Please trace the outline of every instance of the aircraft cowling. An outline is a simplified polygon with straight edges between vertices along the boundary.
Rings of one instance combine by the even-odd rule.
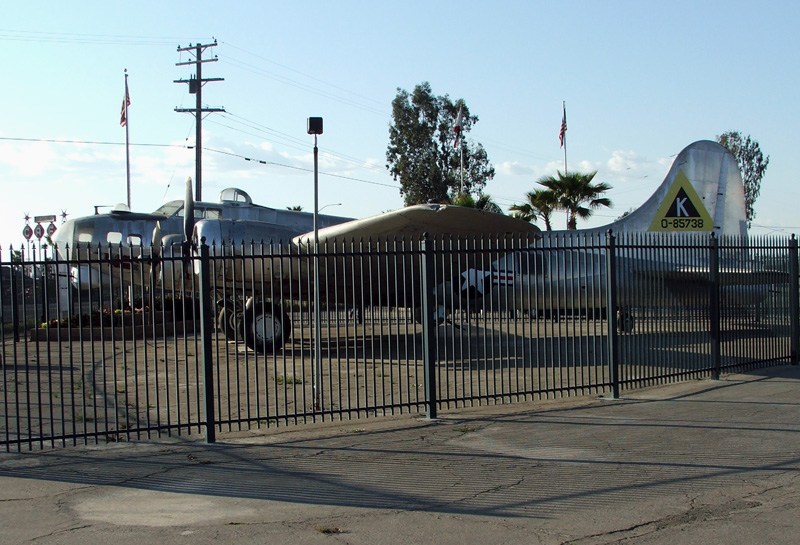
[[[224,241],[220,222],[218,221],[200,220],[195,223],[193,237],[198,244],[204,243],[210,246],[220,246]]]

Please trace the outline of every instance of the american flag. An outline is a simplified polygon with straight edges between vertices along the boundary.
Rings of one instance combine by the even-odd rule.
[[[566,116],[565,105],[563,105],[563,113],[561,125],[559,135],[560,147],[563,147],[565,142],[565,134],[567,130],[567,125]]]
[[[125,95],[123,99],[121,111],[120,126],[125,126],[127,122],[127,107],[131,105],[129,94],[127,82],[127,78],[126,77],[125,90]]]

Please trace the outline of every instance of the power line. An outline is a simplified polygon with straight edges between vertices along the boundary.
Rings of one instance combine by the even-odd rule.
[[[125,146],[124,142],[94,141],[68,140],[37,138],[0,137],[1,141],[40,142],[44,142],[60,144],[112,145],[113,146]],[[206,147],[202,147],[204,151],[240,158],[246,161],[256,163],[309,172],[314,172],[311,169],[269,161],[254,158],[231,152]],[[322,175],[355,181],[367,184],[394,188],[399,189],[400,185],[371,181],[349,176],[325,172],[318,173]],[[191,149],[195,149],[195,146],[183,144],[130,143],[129,146],[150,147],[157,147]]]
[[[265,165],[277,166],[307,172],[313,172],[313,169],[284,164],[247,157],[236,153],[223,151],[210,148],[204,148],[204,150],[243,159],[250,162],[254,162]],[[348,176],[324,172],[318,172],[322,175],[355,181],[368,184],[394,188],[399,189],[400,185],[370,181]]]
[[[268,127],[239,116],[228,111],[220,116],[226,118],[235,123],[239,123],[246,127],[258,131],[262,131],[271,135],[275,135],[277,139],[265,138],[264,134],[256,134],[249,132],[214,121],[209,122],[241,133],[275,142],[300,151],[307,151],[308,145],[306,141]],[[349,163],[364,169],[376,172],[385,173],[385,169],[351,156],[338,152],[330,150],[324,150],[323,155]]]
[[[65,144],[80,144],[103,145],[126,145],[122,142],[98,141],[72,140],[60,139],[34,138],[7,137],[0,137],[0,140],[7,141],[36,142],[43,142]],[[171,144],[138,143],[131,143],[132,146],[155,147],[185,147],[185,145]]]
[[[230,57],[221,60],[234,63],[238,63],[253,70],[262,75],[266,74],[276,80],[317,94],[321,94],[338,101],[346,103],[362,109],[388,117],[390,117],[385,108],[385,104],[382,102],[331,83],[302,72],[285,65],[278,63],[267,58],[234,45],[228,42],[220,41],[220,43],[254,57],[259,60],[279,67],[284,70],[297,74],[305,78],[343,92],[376,105],[376,107],[373,107],[358,103],[350,99],[324,92],[310,86],[263,69]]]
[[[112,35],[65,33],[0,29],[0,40],[37,42],[89,44],[102,45],[138,45],[157,46],[172,45],[181,40],[177,37],[160,37],[129,35],[124,36]]]

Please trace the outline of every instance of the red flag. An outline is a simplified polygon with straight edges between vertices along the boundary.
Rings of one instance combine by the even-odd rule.
[[[459,109],[454,127],[455,137],[454,147],[458,147],[460,141],[462,129],[462,110],[460,106]]]
[[[563,147],[565,142],[565,134],[567,130],[567,125],[566,116],[565,105],[563,105],[563,113],[561,125],[559,135],[560,147]]]
[[[121,111],[120,126],[125,126],[127,122],[127,108],[131,104],[129,96],[127,81],[127,77],[126,76],[125,91],[125,95],[123,99]]]

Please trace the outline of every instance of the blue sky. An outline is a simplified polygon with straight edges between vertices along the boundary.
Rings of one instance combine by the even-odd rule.
[[[175,64],[192,59],[176,47],[217,40],[219,45],[207,51],[220,59],[203,67],[203,76],[226,78],[202,89],[207,107],[225,107],[227,114],[208,114],[203,124],[204,158],[203,200],[215,200],[223,187],[242,187],[260,204],[281,208],[297,205],[313,211],[312,138],[306,134],[306,117],[323,116],[326,130],[319,138],[320,158],[319,202],[326,212],[360,218],[403,206],[398,186],[384,168],[392,101],[398,91],[429,81],[435,94],[464,99],[479,120],[467,137],[483,144],[498,174],[485,188],[504,209],[522,199],[540,177],[563,169],[564,156],[558,140],[562,100],[567,104],[569,169],[598,170],[597,181],[609,182],[614,209],[598,211],[586,227],[601,225],[640,205],[662,181],[675,154],[691,143],[733,129],[756,138],[771,161],[756,205],[755,234],[800,232],[794,207],[800,192],[793,172],[800,122],[796,96],[800,83],[800,56],[795,36],[800,7],[796,2],[672,2],[408,1],[401,3],[367,2],[139,2],[122,5],[94,2],[14,3],[5,7],[0,29],[2,85],[0,89],[0,249],[21,244],[25,214],[82,216],[93,213],[95,205],[112,205],[126,200],[124,129],[118,124],[126,68],[129,72],[132,209],[151,212],[166,200],[182,197],[184,180],[194,173],[194,116],[173,112],[176,107],[193,108],[194,96],[173,80],[190,78],[195,69]],[[565,218],[557,217],[554,226],[564,228]]]

